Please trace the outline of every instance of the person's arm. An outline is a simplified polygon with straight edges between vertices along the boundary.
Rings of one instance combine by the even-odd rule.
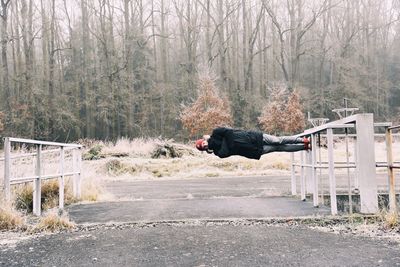
[[[221,158],[225,158],[231,156],[231,154],[229,152],[226,142],[225,137],[224,139],[223,137],[222,142],[220,149],[217,151],[213,151],[215,155],[216,155]]]

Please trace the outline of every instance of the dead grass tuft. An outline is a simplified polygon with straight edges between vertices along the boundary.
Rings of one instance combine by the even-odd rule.
[[[280,162],[276,162],[271,165],[271,166],[273,169],[284,170],[289,170],[289,164],[290,163],[284,162],[278,161]]]
[[[43,181],[41,187],[42,209],[47,210],[58,206],[59,200],[59,183],[57,179],[52,179],[54,180]],[[33,207],[33,188],[32,184],[28,184],[17,187],[16,192],[16,208],[19,210],[25,210],[32,213]],[[73,203],[77,201],[73,196],[71,186],[67,179],[66,181],[64,189],[65,204],[69,204]]]
[[[92,176],[90,177],[85,177],[82,182],[81,200],[84,201],[88,201],[93,202],[98,200],[103,191],[101,186],[98,181],[96,183],[96,179]]]
[[[35,227],[33,231],[36,232],[44,232],[42,231],[51,232],[57,232],[59,231],[71,229],[75,227],[75,224],[70,221],[67,217],[63,216],[59,216],[55,213],[50,213],[44,217],[41,218],[39,224]]]
[[[20,228],[24,225],[24,221],[22,215],[14,209],[11,205],[7,204],[1,204],[0,209],[0,230],[11,230]]]
[[[382,222],[383,222],[385,227],[389,229],[392,229],[400,225],[399,220],[399,216],[397,212],[394,212],[382,211],[380,215],[381,217]]]

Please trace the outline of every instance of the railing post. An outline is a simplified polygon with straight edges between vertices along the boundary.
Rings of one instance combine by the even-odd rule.
[[[5,157],[4,176],[4,194],[6,201],[10,201],[11,199],[10,180],[10,176],[11,156],[11,143],[9,138],[7,136],[4,140],[4,151]]]
[[[305,186],[305,173],[304,160],[304,156],[306,152],[305,151],[301,151],[300,154],[301,158],[300,159],[301,170],[300,174],[300,178],[301,196],[301,200],[305,200],[306,199]]]
[[[306,162],[307,166],[305,170],[306,175],[305,176],[306,193],[311,194],[313,193],[313,189],[312,170],[312,155],[310,151],[305,151],[306,155]]]
[[[316,170],[316,144],[317,144],[316,140],[316,136],[317,135],[313,134],[311,136],[311,148],[312,146],[311,155],[311,170],[313,186],[313,206],[315,207],[319,207],[318,182]]]
[[[387,128],[386,131],[386,146],[387,154],[388,174],[389,194],[389,204],[390,212],[395,213],[397,213],[396,202],[395,185],[394,176],[393,161],[392,142],[392,138],[391,129]]]
[[[59,186],[59,209],[64,209],[64,147],[61,146],[60,151],[60,169]]]
[[[350,168],[347,167],[346,172],[347,170],[347,180],[348,192],[349,214],[353,214],[353,207],[351,181],[350,172]],[[349,129],[345,128],[345,142],[346,158],[346,162],[347,166],[348,166],[350,162],[349,159],[349,145],[348,134],[348,130]]]
[[[356,165],[356,167],[354,171],[354,177],[355,175],[354,183],[355,193],[359,193],[359,180],[358,171],[358,167],[356,163],[357,163],[357,137],[355,137],[354,140],[354,162]]]
[[[356,164],[358,165],[357,174],[359,177],[361,213],[374,213],[378,212],[377,182],[376,179],[376,162],[375,158],[374,135],[373,114],[358,114],[356,118],[357,146],[357,160]]]
[[[294,158],[294,153],[293,151],[290,155],[291,159],[291,193],[292,195],[296,195],[297,194],[296,189],[296,181],[295,172],[295,168],[294,163],[295,165]]]
[[[331,210],[331,214],[333,215],[337,215],[337,208],[336,187],[336,183],[334,171],[334,165],[333,136],[333,132],[332,128],[328,128],[327,131],[327,137],[328,155],[329,175],[330,194]]]
[[[78,149],[74,149],[73,152],[73,173],[74,171],[73,180],[73,194],[75,198],[80,198],[81,196],[81,150],[80,148]]]
[[[37,145],[37,154],[35,175],[38,176],[34,179],[34,183],[33,202],[33,214],[37,216],[41,216],[41,155],[42,145]]]
[[[77,185],[77,197],[80,198],[81,198],[81,192],[82,174],[82,147],[78,148],[78,172],[79,170]]]

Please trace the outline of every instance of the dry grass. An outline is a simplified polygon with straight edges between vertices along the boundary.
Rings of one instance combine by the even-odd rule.
[[[0,231],[3,230],[9,230],[18,229],[24,226],[24,220],[21,214],[14,209],[10,204],[9,204],[4,203],[0,205]]]
[[[399,214],[396,212],[391,212],[384,210],[382,212],[381,210],[380,216],[383,223],[386,228],[391,229],[395,228],[400,225],[400,221]]]
[[[109,156],[118,155],[127,155],[135,157],[141,157],[150,155],[158,143],[163,142],[159,139],[151,139],[137,138],[132,140],[125,138],[120,138],[117,142],[113,143],[114,142],[109,142],[103,143],[102,154]]]
[[[59,184],[58,179],[54,179],[42,182],[41,189],[41,198],[43,199],[42,204],[42,209],[47,210],[58,206],[59,202]],[[15,190],[16,200],[15,199],[17,209],[25,210],[31,212],[33,208],[33,188],[32,184],[18,185]],[[70,181],[66,180],[64,191],[64,203],[67,205],[71,204],[77,201],[73,196]]]
[[[59,216],[55,213],[54,212],[48,214],[40,219],[39,224],[34,227],[33,231],[36,232],[44,232],[42,231],[51,232],[57,232],[59,231],[71,229],[75,227],[75,224],[70,221],[66,216]]]

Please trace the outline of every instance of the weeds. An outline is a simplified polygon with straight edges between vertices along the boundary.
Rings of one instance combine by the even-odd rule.
[[[63,216],[59,216],[55,213],[50,213],[44,217],[41,218],[39,223],[38,225],[34,227],[33,231],[36,232],[40,232],[45,231],[50,232],[54,232],[71,229],[75,227],[75,224],[70,221],[67,217]]]
[[[11,205],[6,204],[2,204],[0,207],[0,230],[11,230],[20,228],[24,225],[24,221],[21,215],[21,214],[11,207]]]
[[[101,144],[95,144],[94,146],[89,149],[89,151],[84,154],[83,157],[84,160],[96,160],[101,158],[105,156],[100,155],[103,147]]]
[[[48,181],[43,182],[41,186],[41,209],[47,210],[53,208],[57,206],[59,202],[59,185],[58,180],[53,179]],[[18,187],[16,191],[16,208],[19,210],[25,210],[32,213],[33,207],[33,186],[30,184]],[[65,204],[69,204],[73,203],[77,201],[73,196],[68,182],[68,180],[64,189]]]
[[[400,225],[399,219],[399,214],[396,212],[390,212],[386,210],[382,210],[380,214],[380,218],[386,228],[391,229],[392,229]]]

